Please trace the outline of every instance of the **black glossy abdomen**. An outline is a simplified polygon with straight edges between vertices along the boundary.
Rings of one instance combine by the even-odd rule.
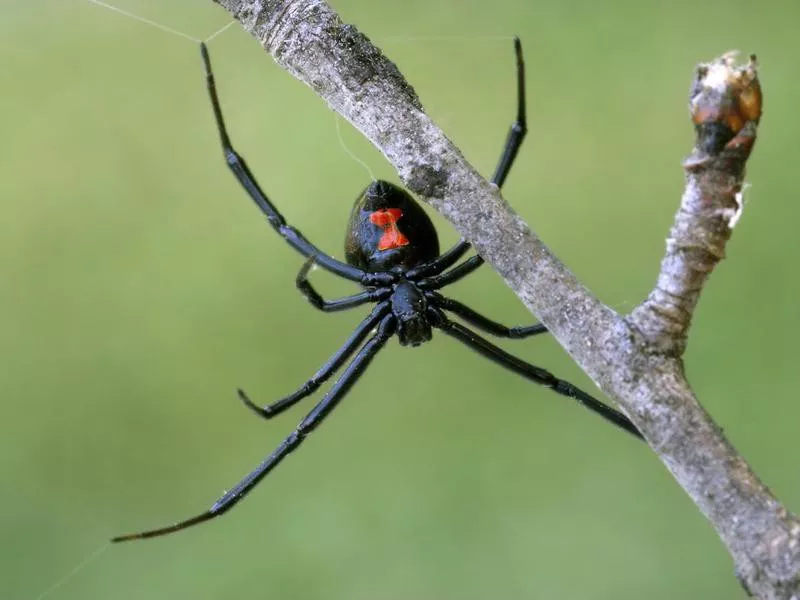
[[[375,181],[357,198],[350,216],[345,243],[345,257],[349,264],[372,272],[389,271],[398,268],[405,270],[437,257],[439,253],[438,236],[431,220],[419,204],[406,191],[386,181]],[[392,210],[400,210],[400,216],[387,225],[380,226],[375,224],[374,213]],[[393,248],[381,249],[381,241],[393,240]]]

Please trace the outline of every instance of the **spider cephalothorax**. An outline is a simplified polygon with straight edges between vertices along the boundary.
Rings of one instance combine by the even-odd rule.
[[[360,377],[375,356],[396,333],[402,345],[416,346],[430,340],[434,329],[447,334],[488,359],[534,382],[575,400],[619,427],[641,439],[641,434],[625,416],[567,382],[502,350],[464,325],[450,319],[448,313],[480,330],[499,337],[519,339],[543,333],[547,330],[540,324],[523,327],[506,327],[483,316],[462,303],[444,296],[436,291],[463,278],[482,265],[483,261],[477,254],[456,265],[471,247],[463,240],[440,256],[437,233],[428,216],[407,192],[386,181],[374,181],[358,198],[351,214],[345,246],[346,263],[340,262],[311,244],[299,231],[289,225],[260,187],[243,159],[233,148],[225,127],[206,46],[200,45],[206,69],[207,84],[226,161],[233,173],[276,231],[293,247],[307,258],[296,279],[297,287],[313,306],[326,312],[344,310],[371,303],[376,305],[344,343],[318,371],[295,392],[265,407],[257,406],[241,389],[238,393],[245,404],[262,417],[269,418],[281,413],[312,393],[348,362],[341,375],[321,400],[282,443],[250,473],[205,512],[187,520],[159,529],[116,537],[115,542],[168,534],[222,515],[236,504],[311,433],[337,405]],[[517,78],[517,119],[512,125],[492,182],[502,187],[526,132],[524,89],[524,67],[520,43],[516,38]],[[310,285],[307,276],[313,264],[362,286],[363,290],[350,296],[327,301]]]

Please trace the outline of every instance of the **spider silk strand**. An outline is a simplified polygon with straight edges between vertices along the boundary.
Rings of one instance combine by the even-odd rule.
[[[208,43],[233,25],[236,21],[232,20],[203,40],[199,39],[181,31],[122,9],[99,0],[87,0],[88,2],[104,8],[163,31],[183,38],[198,43],[204,42]]]
[[[344,141],[341,130],[340,119],[338,113],[334,113],[337,137],[340,144],[344,152],[365,169],[373,181],[377,181],[377,179],[373,172],[367,163],[360,158],[353,152],[349,148]]]
[[[37,596],[35,600],[42,600],[56,590],[62,587],[78,573],[97,558],[109,548],[111,544],[110,541],[93,552],[70,571],[64,575],[38,596]]]
[[[441,35],[419,36],[404,36],[392,35],[390,36],[375,36],[376,39],[380,39],[389,42],[417,42],[421,41],[430,42],[478,42],[485,41],[489,42],[502,41],[514,41],[514,36],[478,36],[456,35]]]
[[[202,41],[206,44],[221,34],[238,21],[232,19],[231,21]]]

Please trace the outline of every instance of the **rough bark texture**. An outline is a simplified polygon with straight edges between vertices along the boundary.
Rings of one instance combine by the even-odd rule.
[[[698,133],[695,150],[684,163],[687,185],[669,239],[656,286],[647,299],[629,315],[619,315],[596,299],[539,239],[502,198],[498,189],[482,178],[424,112],[418,97],[397,68],[352,25],[343,24],[329,5],[321,0],[214,0],[233,14],[283,68],[307,84],[385,153],[408,188],[443,214],[492,266],[584,370],[635,423],[653,449],[717,531],[732,556],[737,575],[746,591],[762,599],[800,599],[800,522],[771,493],[732,446],[698,402],[685,377],[681,359],[692,314],[707,276],[724,256],[725,246],[742,211],[741,196],[745,163],[755,140],[762,101],[753,58],[746,67],[734,67],[731,55],[699,67],[690,95],[691,114]]]

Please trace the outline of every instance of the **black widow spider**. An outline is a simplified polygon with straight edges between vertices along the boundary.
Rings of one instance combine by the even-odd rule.
[[[523,327],[506,327],[483,316],[462,303],[442,296],[438,290],[465,277],[484,263],[478,254],[456,266],[457,261],[469,250],[469,243],[462,240],[440,256],[437,234],[428,216],[408,193],[387,181],[373,181],[358,198],[351,213],[345,245],[345,264],[319,250],[298,231],[287,223],[262,190],[243,159],[233,148],[224,123],[207,48],[201,44],[208,89],[226,161],[235,176],[275,230],[293,247],[308,259],[296,278],[296,286],[314,307],[326,312],[345,310],[372,302],[377,304],[334,355],[297,391],[263,408],[256,405],[241,389],[238,393],[245,405],[263,418],[271,419],[314,392],[355,354],[343,373],[323,398],[280,445],[250,473],[202,514],[164,528],[114,537],[114,542],[159,536],[187,528],[224,514],[243,498],[311,433],[338,404],[393,335],[397,334],[401,345],[417,346],[432,339],[432,328],[439,329],[494,362],[534,382],[575,400],[615,425],[639,438],[641,434],[625,416],[567,382],[504,351],[466,327],[449,319],[445,310],[487,333],[500,337],[519,339],[547,332],[542,324]],[[523,56],[519,39],[515,38],[517,77],[517,117],[510,130],[491,183],[502,186],[526,133]],[[325,300],[306,279],[313,264],[364,287],[364,291],[339,299]]]

